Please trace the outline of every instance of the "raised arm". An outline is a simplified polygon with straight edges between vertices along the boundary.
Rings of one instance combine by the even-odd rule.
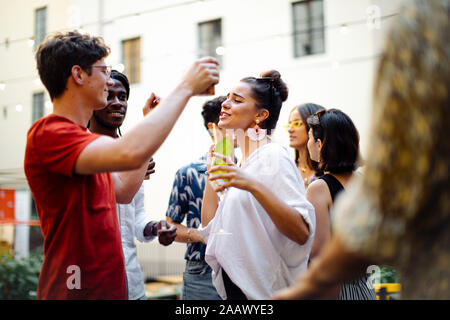
[[[131,170],[140,168],[145,164],[161,145],[167,137],[191,96],[201,93],[211,85],[218,83],[219,79],[219,73],[217,68],[218,62],[213,58],[208,57],[197,60],[187,72],[180,83],[166,98],[161,101],[160,105],[132,129],[120,139],[114,139],[107,136],[103,136],[93,141],[80,153],[75,165],[75,172],[79,174],[90,174],[111,171],[109,172]]]
[[[117,203],[126,204],[131,202],[142,184],[144,179],[148,164],[144,163],[141,167],[135,170],[126,171],[118,172],[113,172],[112,177],[114,185],[114,189]]]

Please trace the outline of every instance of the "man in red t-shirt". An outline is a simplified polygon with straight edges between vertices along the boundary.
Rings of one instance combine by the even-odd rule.
[[[116,212],[116,203],[130,203],[141,184],[150,158],[167,137],[191,96],[201,93],[218,82],[219,76],[216,59],[207,57],[197,60],[186,73],[179,84],[153,112],[120,139],[114,139],[108,136],[92,134],[85,129],[93,111],[106,107],[108,89],[113,83],[110,78],[110,67],[105,65],[104,59],[109,53],[109,49],[100,38],[74,32],[51,34],[39,47],[36,54],[37,66],[41,80],[48,90],[53,103],[53,113],[35,122],[28,133],[24,164],[28,182],[34,197],[44,237],[44,259],[38,285],[38,299],[126,299],[126,280],[121,241]]]

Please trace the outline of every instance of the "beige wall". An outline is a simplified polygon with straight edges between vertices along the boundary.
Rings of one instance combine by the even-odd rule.
[[[60,30],[66,27],[67,19],[67,8],[71,1],[60,1],[56,0],[48,1],[41,0],[31,1],[24,0],[12,1],[1,0],[0,39],[0,82],[6,82],[5,90],[0,90],[0,171],[8,171],[8,176],[0,175],[0,186],[5,187],[27,187],[23,172],[23,162],[27,130],[31,126],[32,116],[32,93],[45,92],[46,102],[50,98],[38,78],[34,56],[34,50],[28,40],[34,36],[34,10],[46,6],[47,10],[48,31]],[[3,119],[3,107],[7,107],[7,119]],[[16,105],[22,105],[22,111],[16,111]],[[6,48],[4,42],[8,37],[10,44]],[[48,107],[45,112],[51,112]]]

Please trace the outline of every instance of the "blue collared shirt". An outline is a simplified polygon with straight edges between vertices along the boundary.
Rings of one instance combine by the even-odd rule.
[[[201,209],[206,178],[205,172],[207,171],[206,162],[206,155],[196,161],[180,168],[176,173],[169,202],[168,209],[166,215],[176,222],[181,223],[186,218],[186,226],[189,228],[198,228],[201,223]],[[185,255],[185,259],[189,261],[204,261],[206,244],[199,242],[188,243]]]

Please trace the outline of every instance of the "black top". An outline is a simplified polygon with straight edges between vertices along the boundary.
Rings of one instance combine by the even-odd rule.
[[[232,281],[227,274],[223,268],[222,269],[222,275],[225,289],[227,296],[227,300],[248,300],[246,296],[238,286],[234,283]]]
[[[332,198],[333,204],[338,193],[344,190],[344,188],[340,182],[335,177],[330,174],[325,174],[320,177],[320,179],[323,179],[327,184]]]
[[[367,275],[366,275],[361,278],[344,283],[341,287],[339,295],[339,300],[376,300],[376,294],[373,288],[368,288],[369,279]],[[334,202],[336,197],[341,191],[345,190],[341,183],[333,176],[329,174],[325,174],[319,178],[322,179],[327,183],[334,204]]]

